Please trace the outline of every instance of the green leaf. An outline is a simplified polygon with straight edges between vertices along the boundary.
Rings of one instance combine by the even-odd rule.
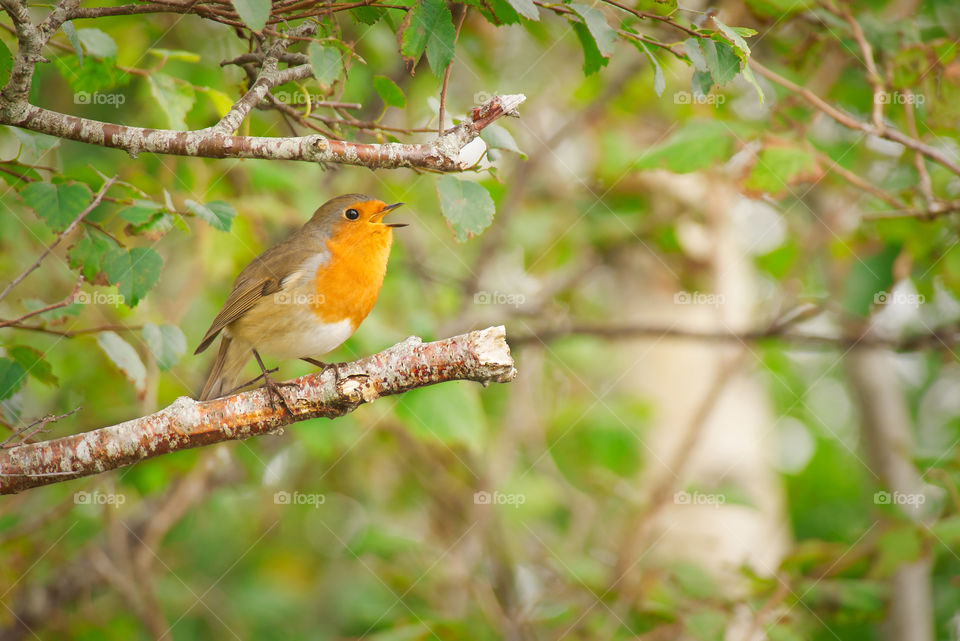
[[[373,77],[373,84],[374,88],[386,106],[391,106],[401,108],[405,108],[406,104],[405,96],[399,86],[391,79],[386,76],[378,75]]]
[[[134,385],[138,395],[143,394],[146,384],[146,370],[136,350],[127,342],[113,331],[106,331],[98,333],[97,343],[107,356]]]
[[[103,263],[103,269],[110,283],[116,284],[125,304],[129,307],[135,307],[138,303],[157,282],[163,263],[162,258],[151,248],[138,247],[128,251],[118,247],[105,256]]]
[[[357,7],[350,10],[350,14],[357,22],[369,25],[376,24],[384,15],[386,10],[381,7],[373,7],[365,6],[363,7]]]
[[[742,73],[743,78],[756,89],[761,105],[764,101],[765,97],[762,89],[758,83],[750,66],[746,63],[744,63]]]
[[[98,234],[87,233],[68,251],[68,264],[73,269],[80,269],[82,276],[91,283],[101,271],[104,257],[114,246],[112,242]]]
[[[664,142],[646,150],[636,162],[634,167],[641,169],[665,168],[678,173],[687,173],[708,167],[719,161],[728,159],[731,154],[733,146],[733,135],[729,127],[721,121],[707,120],[694,120],[679,128]]]
[[[252,30],[259,33],[266,25],[266,23],[270,16],[271,4],[270,0],[231,0],[233,6],[244,23]]]
[[[744,56],[749,56],[751,51],[748,45],[739,32],[723,23],[714,16],[713,15],[713,20],[723,35],[727,37],[732,42],[734,46],[744,54]]]
[[[684,41],[683,45],[688,58],[698,72],[704,72],[708,71],[707,63],[700,45],[700,38],[691,37]]]
[[[696,70],[692,75],[691,80],[691,92],[695,98],[702,98],[709,93],[714,84],[712,77],[709,72]]]
[[[786,190],[800,177],[811,174],[815,167],[815,158],[812,153],[805,149],[792,147],[766,147],[760,153],[744,185],[747,188],[754,191],[778,194]]]
[[[537,6],[534,4],[533,0],[508,0],[511,7],[520,15],[532,21],[539,21],[539,15]]]
[[[842,300],[842,307],[850,313],[863,318],[868,317],[872,306],[877,299],[878,295],[889,291],[894,282],[893,271],[894,262],[899,254],[901,249],[899,245],[887,245],[884,249],[870,256],[863,258],[854,255],[852,265],[846,279]]]
[[[142,333],[144,340],[156,358],[157,364],[160,369],[166,371],[176,364],[181,356],[186,352],[186,338],[180,328],[172,325],[162,325],[158,326],[152,323],[146,323],[143,328]]]
[[[453,59],[455,43],[455,29],[450,11],[444,0],[418,0],[417,4],[408,13],[409,22],[401,37],[401,53],[411,64],[411,70],[425,51],[432,71],[439,77]]]
[[[231,109],[233,105],[233,99],[223,92],[209,87],[205,87],[201,90],[212,102],[217,113],[220,118],[224,117]]]
[[[163,205],[147,200],[139,199],[135,199],[132,205],[121,210],[118,215],[123,219],[135,225],[141,225],[153,219],[156,214],[164,209]]]
[[[56,232],[63,231],[90,203],[93,197],[91,192],[87,186],[81,183],[55,185],[43,182],[33,182],[25,187],[20,193],[27,205],[31,207],[46,223],[50,229]]]
[[[493,124],[487,126],[481,131],[480,135],[490,148],[501,149],[517,153],[526,158],[526,156],[520,149],[509,131],[499,125]]]
[[[193,108],[195,100],[195,92],[191,85],[177,82],[172,76],[154,71],[147,78],[151,93],[167,117],[170,129],[187,130],[185,119],[188,112]]]
[[[608,58],[612,55],[614,49],[613,46],[618,34],[608,24],[605,16],[601,10],[583,4],[572,3],[568,7],[582,18],[591,36],[595,42],[598,50],[603,57]]]
[[[178,60],[191,63],[196,63],[201,60],[201,56],[195,52],[180,50],[175,50],[160,48],[149,48],[147,53],[161,58],[165,60]]]
[[[922,552],[923,542],[921,536],[914,525],[902,525],[888,531],[881,535],[877,543],[878,556],[873,572],[880,577],[887,578],[892,576],[901,565],[915,561],[919,558]]]
[[[576,21],[573,25],[574,32],[577,36],[584,54],[584,60],[582,68],[585,75],[589,76],[608,64],[609,58],[603,56],[597,47],[596,43],[586,26],[582,23]]]
[[[5,86],[9,78],[12,68],[12,53],[3,41],[0,39],[0,86]]]
[[[237,214],[232,205],[224,201],[213,201],[209,202],[204,205],[188,199],[185,202],[187,209],[206,222],[215,228],[222,231],[229,231],[231,227],[232,221]]]
[[[24,368],[25,372],[43,383],[55,385],[58,381],[57,377],[53,374],[51,365],[43,359],[43,355],[37,350],[31,347],[22,345],[7,348],[7,353],[11,357]]]
[[[73,21],[65,21],[62,26],[62,29],[64,33],[73,47],[79,62],[83,63],[83,49],[76,29],[72,22]]]
[[[309,57],[314,75],[321,84],[329,86],[338,78],[343,68],[340,52],[336,48],[323,46],[315,42],[311,42],[308,49]]]
[[[658,97],[661,97],[665,88],[665,77],[662,69],[656,58],[643,42],[637,42],[638,46],[645,52],[654,68],[655,73],[654,86],[655,92]]]
[[[113,58],[98,59],[87,55],[81,63],[75,56],[61,56],[53,59],[59,73],[68,83],[75,94],[102,92],[129,83],[130,75],[118,69]],[[76,96],[72,97],[76,104],[83,104],[89,101],[89,96]],[[120,99],[117,95],[109,104],[116,105],[121,100],[125,101],[125,97]]]
[[[700,43],[702,48],[707,65],[715,83],[722,86],[733,79],[740,70],[740,59],[734,49],[729,45],[723,42],[718,42],[708,39],[701,39]]]
[[[99,29],[89,28],[84,28],[76,31],[77,38],[89,54],[99,58],[105,58],[116,59],[118,51],[117,46],[113,39],[107,34]]]
[[[50,150],[60,145],[61,141],[58,137],[33,132],[22,129],[18,127],[8,127],[8,131],[14,134],[22,146],[24,150],[28,150],[33,156],[41,156]]]
[[[436,182],[442,212],[455,233],[457,240],[464,243],[471,236],[481,233],[492,223],[495,211],[494,202],[485,188],[476,182],[461,180],[452,176],[442,176]]]
[[[19,363],[14,360],[6,358],[0,358],[0,400],[4,400],[9,398],[15,394],[23,385],[26,381],[27,373],[24,367]]]

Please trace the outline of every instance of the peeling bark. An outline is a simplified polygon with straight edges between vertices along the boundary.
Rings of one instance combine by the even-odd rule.
[[[282,431],[282,426],[316,417],[339,417],[382,396],[398,394],[415,388],[453,380],[470,380],[483,383],[511,381],[516,373],[503,326],[497,326],[426,344],[414,336],[382,352],[339,367],[339,379],[331,368],[299,378],[280,388],[293,415],[287,413],[278,402],[274,408],[267,390],[263,388],[206,402],[183,397],[159,412],[111,426],[57,439],[0,450],[0,493],[7,494],[112,470],[146,459],[180,450]]]

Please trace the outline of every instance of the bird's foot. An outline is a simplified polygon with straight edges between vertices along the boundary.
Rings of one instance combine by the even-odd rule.
[[[340,373],[340,368],[346,366],[346,362],[332,363],[327,363],[311,358],[305,358],[300,359],[315,366],[321,368],[321,375],[329,369],[332,369],[334,373],[334,382],[337,387],[339,387],[341,378]]]
[[[270,376],[270,372],[274,372],[278,369],[267,370],[264,365],[258,352],[253,349],[253,353],[262,373],[255,381],[262,378],[264,382],[264,386],[268,391],[270,399],[271,408],[276,411],[277,407],[275,401],[279,401],[279,405],[283,407],[287,414],[292,415],[293,413],[286,401],[281,391],[282,386],[295,386],[295,383],[281,383],[276,381]]]

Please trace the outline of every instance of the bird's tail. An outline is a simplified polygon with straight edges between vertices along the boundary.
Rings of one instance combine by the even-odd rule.
[[[218,398],[226,394],[232,390],[239,384],[243,369],[250,356],[250,351],[242,342],[235,342],[230,336],[222,335],[217,357],[201,393],[199,400],[208,400]]]

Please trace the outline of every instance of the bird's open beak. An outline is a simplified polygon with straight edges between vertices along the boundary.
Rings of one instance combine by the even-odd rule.
[[[378,214],[380,220],[388,213],[392,210],[401,206],[406,203],[401,203],[403,202],[385,206]],[[380,222],[388,227],[394,228],[398,228],[407,226],[407,223],[384,223]]]

